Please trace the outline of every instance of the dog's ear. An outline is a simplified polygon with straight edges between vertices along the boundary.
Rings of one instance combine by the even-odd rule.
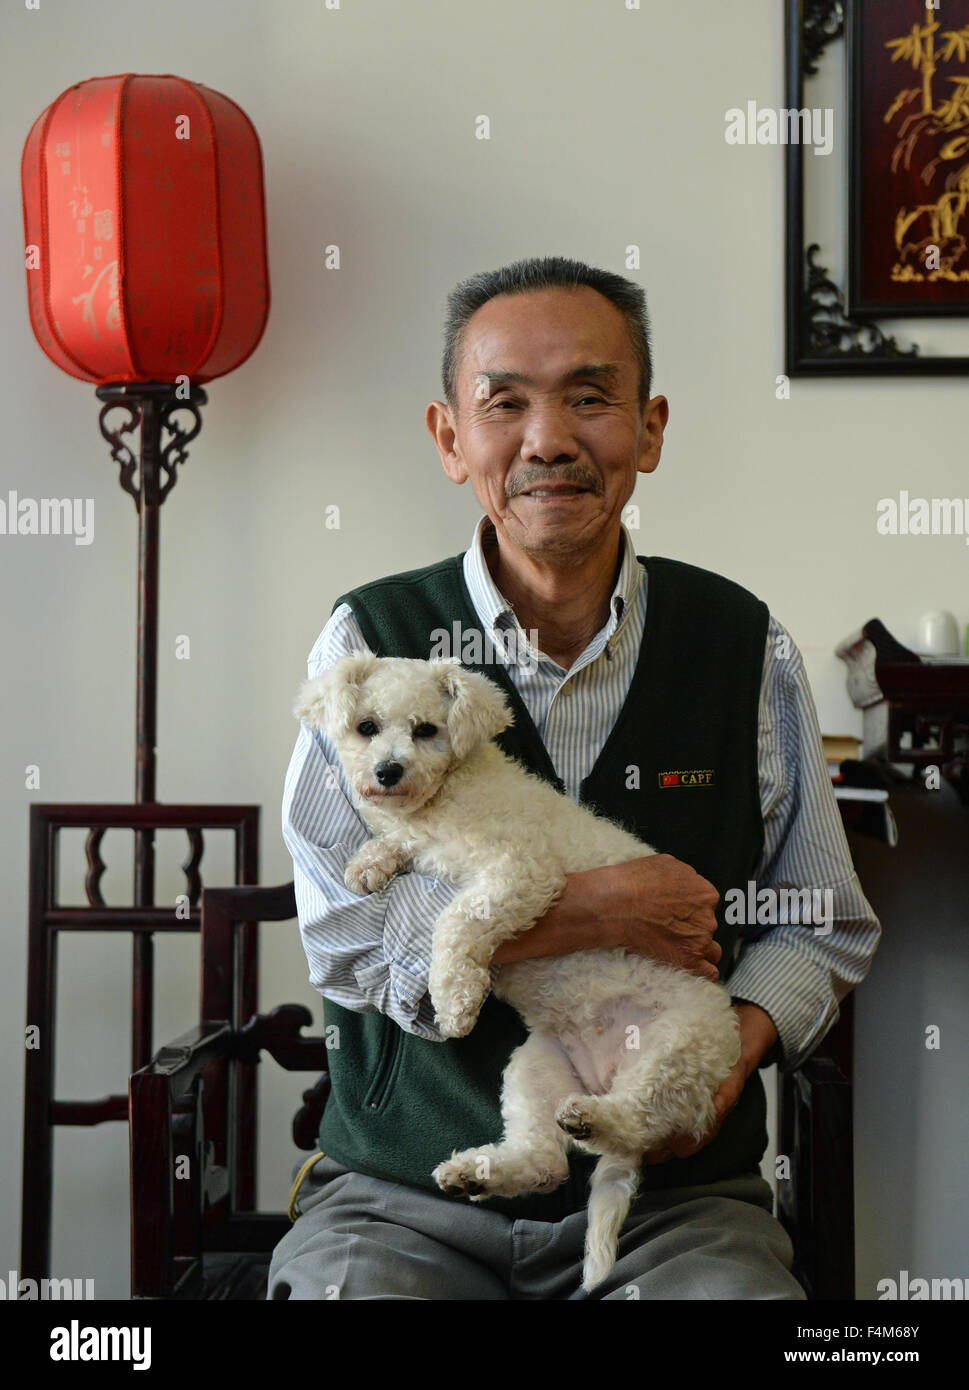
[[[490,739],[513,724],[513,716],[504,694],[497,685],[484,676],[449,662],[442,662],[438,677],[444,691],[452,700],[447,726],[452,749],[456,757],[463,759],[480,743]]]
[[[339,659],[320,676],[305,681],[300,687],[293,708],[293,713],[312,728],[318,728],[338,737],[345,733],[356,706],[360,686],[375,669],[378,659],[372,652],[355,652]]]

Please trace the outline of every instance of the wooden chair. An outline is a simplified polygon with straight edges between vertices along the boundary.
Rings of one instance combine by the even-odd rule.
[[[792,1271],[812,1300],[855,1300],[855,1262],[851,1054],[853,1023],[853,1000],[851,994],[841,1003],[841,1017],[812,1056],[795,1072],[778,1076],[778,1154],[790,1158],[790,1175],[778,1180],[778,1218],[793,1242],[795,1255]]]
[[[329,1085],[322,1037],[304,1037],[300,1031],[314,1021],[305,1006],[288,1003],[263,1016],[255,1013],[256,923],[296,918],[293,883],[274,888],[203,889],[201,908],[201,1023],[160,1050],[149,1064],[129,1077],[131,1181],[131,1287],[133,1299],[264,1299],[271,1251],[291,1225],[286,1214],[254,1211],[256,1131],[255,1069],[264,1051],[288,1071],[311,1071],[318,1079],[303,1095],[304,1104],[293,1121],[293,1137],[298,1147],[313,1151]]]
[[[297,915],[292,883],[276,888],[204,889],[201,908],[202,1004],[200,1024],[159,1051],[151,1063],[130,1077],[132,1299],[264,1299],[271,1251],[291,1226],[286,1214],[254,1211],[256,1128],[254,1074],[263,1050],[287,1070],[312,1072],[317,1076],[292,1124],[296,1146],[313,1152],[329,1086],[322,1038],[301,1035],[313,1019],[306,1007],[288,1003],[259,1016],[249,992],[247,965],[255,961],[255,923],[292,919]],[[792,1179],[781,1187],[780,1218],[790,1232],[796,1251],[795,1272],[813,1299],[852,1299],[854,1248],[850,1082],[835,1058],[850,1042],[843,1017],[833,1034],[834,1056],[813,1056],[794,1076],[781,1079],[781,1151],[791,1157]]]
[[[20,1277],[39,1283],[50,1276],[54,1174],[54,1138],[57,1128],[127,1123],[129,1103],[125,1093],[82,1098],[59,1096],[55,1081],[55,1056],[58,1043],[57,972],[60,941],[64,932],[75,933],[74,941],[94,933],[111,932],[120,950],[123,936],[131,939],[132,965],[131,992],[123,1002],[130,1017],[131,1039],[130,1069],[134,1071],[150,1062],[154,1049],[154,938],[199,930],[203,857],[209,832],[230,832],[234,839],[235,882],[254,885],[258,878],[259,806],[247,805],[140,803],[34,803],[30,808],[27,978]],[[189,855],[182,865],[186,887],[177,913],[171,901],[156,904],[154,889],[155,837],[173,831],[187,834]],[[100,887],[107,866],[101,854],[106,834],[133,831],[135,858],[131,900],[106,904]],[[61,900],[59,868],[73,856],[64,841],[85,830],[84,902]],[[249,968],[250,989],[255,990],[255,973]]]

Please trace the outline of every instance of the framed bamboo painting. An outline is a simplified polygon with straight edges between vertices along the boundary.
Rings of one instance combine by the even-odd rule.
[[[785,154],[786,220],[785,370],[789,376],[854,374],[969,375],[969,0],[790,0],[786,0],[786,112],[789,138]],[[793,134],[831,128],[823,149]]]
[[[848,32],[850,192],[848,307],[851,313],[898,316],[969,315],[969,0],[878,0],[878,4],[854,3]]]

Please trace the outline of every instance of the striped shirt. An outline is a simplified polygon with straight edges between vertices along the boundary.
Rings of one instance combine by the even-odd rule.
[[[729,982],[732,999],[756,1003],[772,1017],[780,1039],[768,1059],[792,1071],[808,1057],[839,1017],[839,1001],[866,976],[882,931],[855,874],[827,768],[814,703],[801,656],[782,624],[769,617],[759,708],[758,751],[759,788],[765,838],[755,888],[831,890],[827,933],[799,924],[740,926],[737,961]],[[327,735],[302,723],[284,785],[282,831],[292,857],[301,936],[314,989],[352,1011],[385,1013],[406,1030],[439,1041],[427,985],[433,924],[457,892],[448,882],[412,873],[395,876],[383,892],[361,896],[344,887],[344,868],[370,834],[351,801],[343,768]],[[493,525],[486,516],[478,522],[462,570],[482,631],[490,634],[568,792],[577,798],[625,701],[640,652],[645,623],[648,580],[626,527],[622,526],[623,554],[607,621],[568,670],[537,649],[492,581],[484,550],[496,544]],[[349,604],[335,609],[308,656],[308,677],[319,675],[344,654],[368,648]]]

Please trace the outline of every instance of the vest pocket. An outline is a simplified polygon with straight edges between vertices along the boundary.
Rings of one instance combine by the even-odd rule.
[[[391,1020],[385,1018],[377,1066],[369,1088],[364,1097],[361,1108],[367,1111],[376,1111],[381,1109],[389,1094],[392,1080],[395,1073],[403,1042],[403,1030]]]

